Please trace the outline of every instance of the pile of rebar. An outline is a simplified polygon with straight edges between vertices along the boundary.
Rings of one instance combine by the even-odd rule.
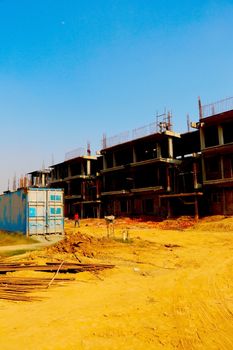
[[[94,264],[68,263],[63,261],[60,263],[47,262],[45,265],[38,265],[31,263],[27,262],[23,263],[0,263],[0,299],[5,299],[15,301],[27,301],[40,300],[41,298],[29,294],[38,290],[44,290],[48,288],[52,285],[59,285],[63,284],[68,281],[74,280],[75,279],[66,275],[58,278],[58,272],[69,273],[74,273],[86,271],[95,272],[105,269],[114,267],[114,265]],[[29,270],[36,271],[53,272],[54,274],[52,278],[46,277],[41,277],[41,275],[37,277],[21,277],[16,276],[6,275],[8,272],[21,271],[27,271]]]
[[[51,278],[47,278],[35,277],[36,278],[29,277],[15,277],[9,276],[11,277],[0,277],[0,299],[5,299],[13,301],[31,301],[40,300],[42,299],[34,295],[29,294],[38,290],[44,290],[48,288]],[[53,282],[54,285],[60,284],[62,282],[72,280],[74,280],[70,278],[56,278]]]
[[[38,265],[30,263],[22,263],[4,264],[0,264],[0,274],[8,272],[16,271],[31,270],[35,271],[56,272],[59,267],[59,272],[66,272],[73,273],[87,271],[97,271],[109,268],[113,268],[114,266],[115,265],[97,264],[93,264],[71,263],[67,263],[65,262],[61,264],[61,263],[48,262],[44,265]]]

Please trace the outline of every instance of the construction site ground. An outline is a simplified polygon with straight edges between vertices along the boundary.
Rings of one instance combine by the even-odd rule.
[[[218,217],[204,218],[197,223],[189,218],[159,222],[125,219],[117,219],[112,236],[107,238],[107,228],[104,220],[91,219],[81,220],[80,227],[74,228],[74,221],[66,221],[65,228],[66,234],[64,240],[54,245],[13,257],[2,257],[1,261],[33,261],[39,264],[48,261],[114,264],[115,268],[97,272],[85,272],[74,274],[75,280],[60,286],[54,286],[42,291],[33,290],[33,295],[38,296],[40,300],[30,302],[20,301],[0,300],[0,350],[24,349],[29,350],[102,350],[181,349],[185,350],[198,349],[233,349],[233,218]],[[36,275],[35,271],[9,273],[17,276]],[[51,274],[38,272],[47,276]]]

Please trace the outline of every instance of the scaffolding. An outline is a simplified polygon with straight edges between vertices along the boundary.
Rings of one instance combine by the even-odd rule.
[[[161,133],[167,130],[171,131],[172,129],[172,113],[170,111],[166,112],[166,108],[164,112],[164,113],[159,115],[157,112],[156,117],[156,132],[160,132]]]

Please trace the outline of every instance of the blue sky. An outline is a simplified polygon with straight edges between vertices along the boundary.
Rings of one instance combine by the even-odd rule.
[[[38,1],[24,0],[0,0],[0,92],[1,96],[0,115],[1,120],[0,155],[2,164],[0,182],[0,190],[6,190],[9,178],[11,184],[15,172],[18,177],[22,174],[41,168],[43,161],[47,167],[51,163],[53,154],[55,162],[63,161],[65,152],[80,147],[85,147],[90,140],[93,151],[99,149],[103,132],[110,136],[148,124],[155,120],[156,111],[161,112],[166,108],[172,110],[175,131],[186,131],[186,114],[189,113],[192,120],[198,120],[197,99],[199,94],[205,104],[226,97],[233,96],[233,39],[233,1],[200,1],[112,0],[42,0]]]

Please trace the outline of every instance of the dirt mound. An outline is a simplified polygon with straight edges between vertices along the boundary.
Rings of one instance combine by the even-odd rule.
[[[196,223],[194,219],[194,218],[187,216],[181,216],[183,217],[169,219],[161,221],[154,220],[151,218],[140,218],[136,219],[126,218],[121,218],[116,220],[116,226],[119,227],[119,226],[131,228],[135,225],[136,227],[145,228],[155,228],[163,230],[183,230],[192,227]]]
[[[116,218],[114,226],[115,230],[132,229],[149,229],[172,230],[183,230],[191,227],[195,225],[195,221],[193,217],[187,216],[183,216],[178,218],[173,218],[165,220],[160,220],[154,217],[141,217],[137,218],[123,217]],[[102,234],[106,234],[106,223],[104,219],[85,219],[81,220],[81,229],[87,230],[93,227],[96,233],[97,231]],[[74,231],[74,225],[73,221],[69,221],[66,225],[67,234],[72,234]]]
[[[232,232],[233,230],[233,217],[215,216],[211,217],[207,217],[200,220],[193,228],[193,229],[203,231],[225,232]]]
[[[105,238],[98,238],[88,235],[79,233],[81,232],[76,232],[71,234],[67,234],[63,240],[52,246],[47,248],[46,251],[49,255],[51,254],[53,255],[57,253],[65,253],[72,254],[85,257],[90,258],[94,258],[101,249],[103,249],[103,246],[107,245],[109,246],[115,243]]]
[[[174,218],[163,220],[156,220],[156,218],[150,217],[131,218],[127,217],[120,217],[115,220],[115,230],[132,229],[148,229],[171,230],[181,230],[192,229],[207,231],[233,231],[233,217],[227,217],[219,215],[216,215],[203,218],[196,222],[193,217],[187,216],[183,216],[178,218]],[[106,234],[106,224],[104,219],[82,219],[81,222],[81,227],[86,229],[91,228],[96,231],[99,231],[100,234]],[[74,225],[72,220],[66,226],[67,233],[71,238],[74,233]],[[86,236],[82,237],[86,242],[85,238]]]
[[[194,219],[194,218],[187,216],[183,216],[176,219],[172,219],[166,220],[163,221],[158,224],[158,228],[164,230],[184,230],[190,228],[194,226],[196,222]]]

